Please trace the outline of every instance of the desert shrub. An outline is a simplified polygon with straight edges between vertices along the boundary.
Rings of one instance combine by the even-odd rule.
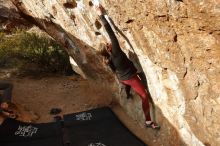
[[[40,36],[35,33],[30,33],[23,30],[16,30],[13,34],[9,35],[3,34],[5,33],[0,32],[0,68],[11,68],[15,67],[16,68],[21,72],[35,71],[40,72],[52,73],[56,72],[57,73],[64,73],[69,64],[69,59],[68,55],[57,42],[50,38],[45,36]]]

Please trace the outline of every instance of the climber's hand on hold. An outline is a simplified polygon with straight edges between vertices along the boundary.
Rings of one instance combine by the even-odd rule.
[[[100,4],[97,6],[95,6],[96,12],[99,16],[105,15],[104,14],[105,10],[104,9]]]

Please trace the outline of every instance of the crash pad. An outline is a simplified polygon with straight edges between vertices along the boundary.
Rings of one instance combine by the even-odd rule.
[[[85,111],[64,115],[63,120],[47,123],[40,123],[38,124],[21,122],[16,120],[10,119],[6,119],[0,127],[0,146],[147,146],[126,128],[112,111],[109,107],[102,107]]]

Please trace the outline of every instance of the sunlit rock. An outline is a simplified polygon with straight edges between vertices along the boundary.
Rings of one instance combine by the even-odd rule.
[[[185,145],[194,146],[211,145],[215,146],[220,145],[220,132],[219,103],[220,91],[219,87],[220,77],[220,1],[196,0],[141,0],[137,1],[125,0],[102,0],[101,3],[106,9],[109,16],[117,27],[115,30],[121,46],[124,50],[131,58],[146,75],[150,92],[156,108],[155,114],[156,114],[155,120],[162,126],[161,130],[156,134],[149,129],[149,145],[156,145],[175,146]],[[78,0],[74,1],[60,0],[12,0],[25,19],[41,28],[63,45],[87,78],[99,81],[107,82],[108,87],[118,87],[113,83],[119,83],[115,81],[111,71],[102,63],[101,58],[97,54],[100,43],[104,43],[109,40],[107,34],[102,26],[95,12],[93,1],[87,0]],[[129,115],[143,125],[144,120],[139,97],[137,96],[131,101],[120,95],[120,86],[112,91],[117,95],[116,99],[125,109]]]

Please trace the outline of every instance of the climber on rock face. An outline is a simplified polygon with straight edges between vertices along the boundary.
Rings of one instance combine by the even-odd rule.
[[[106,19],[105,20],[104,13],[104,8],[100,5],[96,7],[96,11],[100,18],[110,38],[111,42],[106,44],[101,47],[100,53],[103,57],[105,61],[117,75],[118,78],[122,84],[132,87],[137,94],[141,97],[142,101],[142,106],[145,117],[146,123],[145,121],[146,127],[150,127],[154,129],[158,129],[161,127],[151,120],[150,111],[149,98],[146,90],[138,75],[137,74],[137,70],[132,62],[128,58],[125,53],[121,50],[119,43],[111,27]]]

